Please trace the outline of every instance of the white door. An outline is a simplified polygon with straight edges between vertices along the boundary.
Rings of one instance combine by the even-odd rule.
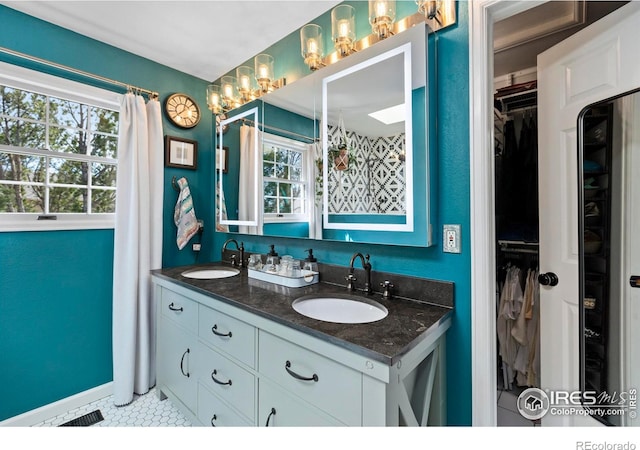
[[[640,54],[638,50],[638,31],[640,27],[640,4],[632,2],[538,56],[539,189],[540,217],[540,273],[556,273],[559,281],[556,286],[541,286],[541,384],[544,389],[557,390],[579,390],[579,333],[578,275],[577,156],[577,118],[580,111],[589,104],[640,87]],[[599,425],[596,420],[578,415],[558,416],[547,414],[543,419],[543,425]]]

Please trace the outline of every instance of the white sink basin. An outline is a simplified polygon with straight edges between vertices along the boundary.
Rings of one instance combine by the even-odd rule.
[[[207,280],[208,279],[215,279],[226,278],[234,276],[239,274],[241,272],[237,269],[233,268],[216,267],[211,268],[194,269],[183,272],[181,275],[187,278]]]
[[[384,318],[388,315],[388,310],[381,304],[373,300],[353,296],[341,295],[332,295],[328,296],[309,296],[301,297],[293,301],[292,306],[294,310],[303,315],[311,318],[323,321],[337,323],[350,323],[354,324],[375,322]]]

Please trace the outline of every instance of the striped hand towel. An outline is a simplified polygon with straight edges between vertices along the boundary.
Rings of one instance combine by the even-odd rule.
[[[176,240],[178,248],[182,249],[197,232],[199,228],[199,225],[195,213],[189,187],[186,178],[182,177],[177,181],[180,191],[174,212],[174,222],[177,227],[177,236]]]

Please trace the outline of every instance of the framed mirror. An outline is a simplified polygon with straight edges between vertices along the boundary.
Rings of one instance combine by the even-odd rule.
[[[259,172],[261,165],[261,142],[259,134],[251,124],[259,123],[259,107],[255,107],[238,113],[220,121],[218,129],[218,148],[226,149],[226,152],[217,152],[216,170],[216,230],[223,231],[260,234],[260,200]]]
[[[323,177],[323,225],[324,229],[388,231],[413,232],[413,156],[412,133],[412,117],[408,111],[412,111],[411,66],[411,42],[402,45],[324,78],[322,95]]]
[[[640,337],[640,281],[640,246],[636,237],[640,224],[637,205],[640,197],[640,90],[587,106],[578,116],[579,250],[580,340],[580,388],[583,393],[583,406],[591,411],[594,417],[608,425],[630,425],[635,418],[630,414],[640,380],[640,356],[634,346]]]
[[[259,143],[262,147],[262,156],[258,164],[259,202],[257,216],[251,225],[233,224],[219,231],[224,231],[271,236],[416,246],[431,246],[429,189],[430,169],[429,141],[433,135],[433,122],[429,118],[427,75],[427,29],[422,24],[408,29],[294,81],[236,110],[259,107],[256,121],[260,134]],[[348,193],[357,207],[345,214],[341,211],[324,213],[326,200],[337,198],[325,192],[324,169],[325,149],[321,136],[325,133],[324,123],[330,123],[337,117],[335,103],[339,101],[336,88],[356,78],[359,88],[352,102],[371,107],[367,113],[355,111],[344,122],[348,128],[360,121],[369,118],[369,112],[382,109],[385,104],[405,105],[404,119],[389,127],[384,136],[366,137],[367,142],[355,157],[356,161],[350,182],[354,190]],[[222,122],[230,125],[229,130],[222,138],[229,149],[228,175],[216,175],[227,183],[223,189],[227,202],[227,220],[241,220],[231,210],[237,207],[232,198],[239,184],[228,182],[240,177],[230,141],[237,140],[232,129],[236,119],[247,121],[247,117],[236,118],[237,114]],[[323,120],[323,80],[334,76],[334,81],[328,83],[327,118]],[[330,189],[345,188],[346,174],[340,179],[327,173]],[[366,196],[367,209],[363,208],[364,202],[355,197]],[[346,112],[345,103],[341,109]]]

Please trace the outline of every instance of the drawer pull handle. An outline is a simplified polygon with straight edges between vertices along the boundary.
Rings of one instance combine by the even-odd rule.
[[[168,307],[171,311],[182,312],[183,310],[183,308],[181,307],[178,308],[174,307],[174,303],[172,301],[172,303],[168,305]]]
[[[287,360],[285,364],[285,368],[288,373],[293,377],[299,380],[307,381],[311,381],[318,382],[319,378],[318,378],[317,374],[314,373],[311,377],[304,377],[298,374],[291,370],[290,369],[291,365],[290,361]]]
[[[265,427],[269,427],[269,425],[271,417],[276,415],[276,411],[275,408],[271,408],[271,410],[268,416]]]
[[[230,378],[227,382],[223,382],[217,379],[216,379],[214,375],[217,375],[217,370],[213,370],[211,377],[214,382],[220,385],[227,385],[231,386],[232,385],[232,381]]]
[[[232,332],[230,331],[227,333],[221,333],[217,331],[217,326],[215,323],[214,326],[212,328],[212,332],[216,335],[222,337],[227,337],[231,338],[232,336]]]
[[[215,413],[211,419],[211,426],[215,427],[216,425],[214,423],[215,420],[217,420],[217,415],[216,417]]]
[[[190,349],[188,349],[183,353],[180,364],[180,369],[182,374],[187,377],[190,377],[190,374],[187,372],[186,374],[183,367],[185,356],[190,353]]]

